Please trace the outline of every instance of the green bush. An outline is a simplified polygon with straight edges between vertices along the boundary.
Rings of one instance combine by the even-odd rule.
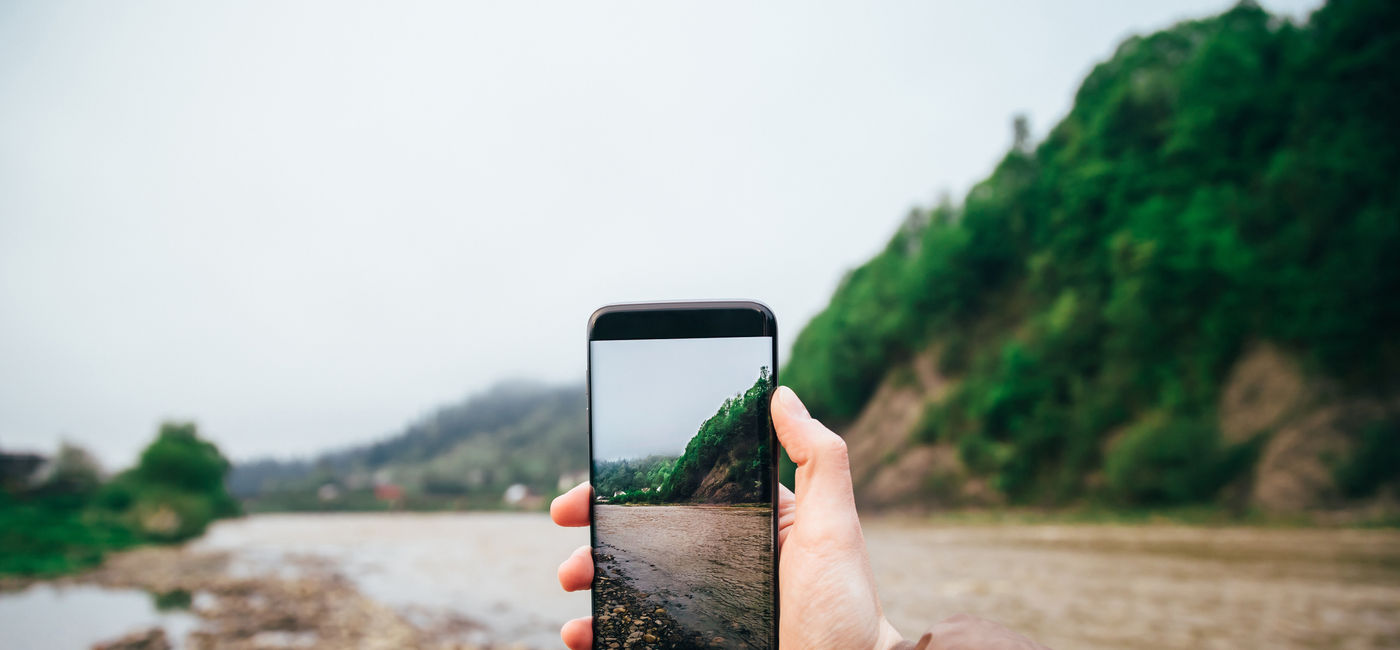
[[[1382,485],[1400,478],[1400,419],[1372,423],[1361,430],[1359,442],[1349,458],[1335,467],[1334,477],[1340,490],[1346,496],[1355,498],[1371,496]]]
[[[156,440],[143,451],[134,473],[142,484],[166,486],[184,492],[206,495],[217,501],[225,501],[228,496],[223,483],[231,465],[212,443],[200,439],[193,423],[166,422],[161,425]],[[219,503],[218,507],[227,507],[228,503]]]
[[[1148,417],[1127,430],[1109,451],[1105,460],[1105,474],[1110,496],[1120,503],[1154,506],[1172,506],[1210,500],[1251,461],[1254,448],[1249,444],[1227,447],[1212,422],[1204,418],[1173,418],[1159,413]]]
[[[0,491],[0,575],[12,574],[38,576],[58,575],[94,566],[100,562],[106,551],[132,546],[139,541],[139,536],[119,520],[48,498],[23,499]]]
[[[230,465],[212,444],[199,438],[194,425],[169,423],[162,426],[156,440],[143,451],[139,465],[103,483],[88,453],[65,444],[47,481],[32,492],[16,494],[0,491],[0,574],[55,575],[98,565],[106,552],[129,547],[144,542],[174,542],[201,535],[212,520],[237,514],[240,506],[228,494],[223,481]]]

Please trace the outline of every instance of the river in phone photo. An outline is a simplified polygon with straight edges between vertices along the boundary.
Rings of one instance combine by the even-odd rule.
[[[598,611],[601,648],[612,642],[626,644],[629,637],[661,647],[684,647],[767,648],[773,621],[773,550],[772,507],[762,506],[664,505],[595,505],[599,594]],[[607,581],[620,583],[614,592]],[[609,635],[615,629],[618,639]]]

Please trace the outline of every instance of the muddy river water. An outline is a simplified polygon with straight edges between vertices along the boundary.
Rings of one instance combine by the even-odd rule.
[[[610,559],[606,564],[620,570],[626,584],[645,595],[647,601],[668,611],[685,628],[707,639],[724,638],[723,647],[766,647],[773,619],[772,550],[772,509],[768,507],[676,506],[616,506],[596,505],[598,551]]]
[[[1184,527],[1165,525],[958,525],[925,520],[871,519],[863,527],[886,614],[906,636],[959,611],[995,618],[1056,648],[1400,648],[1400,531]],[[588,529],[557,529],[544,514],[468,513],[444,514],[263,515],[219,523],[189,550],[227,550],[234,556],[233,570],[251,574],[293,570],[294,558],[314,558],[349,578],[362,593],[430,626],[434,618],[463,616],[481,624],[469,632],[471,641],[555,648],[559,623],[589,613],[588,593],[564,594],[557,585],[556,567],[573,549],[588,543]],[[11,630],[21,621],[51,620],[79,630],[91,619],[90,604],[79,598],[57,598],[44,587],[0,595],[0,629]],[[134,628],[150,624],[151,611],[131,613]],[[102,616],[103,634],[114,634],[111,616]],[[75,647],[69,634],[65,643],[24,647]]]

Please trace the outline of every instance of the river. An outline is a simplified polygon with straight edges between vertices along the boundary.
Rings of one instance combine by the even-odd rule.
[[[1400,648],[1400,531],[1190,527],[1167,525],[965,525],[906,519],[870,519],[863,527],[886,614],[898,629],[911,636],[944,616],[966,612],[997,619],[1056,648]],[[469,619],[478,625],[462,627],[465,641],[557,648],[560,622],[590,613],[588,593],[564,594],[557,585],[556,567],[573,549],[588,542],[588,529],[558,529],[541,513],[262,515],[221,522],[183,553],[229,552],[229,571],[247,574],[294,573],[310,559],[348,578],[360,592],[426,627],[444,619]],[[72,591],[68,599],[57,591],[82,587],[81,580],[39,585],[0,596],[0,628],[6,631],[5,647],[78,648],[120,632],[112,617],[128,617],[130,629],[163,622],[148,596],[114,605],[91,600],[94,592]],[[17,645],[12,630],[47,627],[63,631]],[[177,637],[188,623],[174,621],[169,631]]]
[[[612,575],[623,575],[629,587],[647,595],[647,612],[658,606],[669,612],[686,631],[700,634],[707,642],[718,637],[725,641],[710,644],[722,647],[761,648],[769,646],[767,635],[772,625],[772,511],[771,507],[677,506],[599,506],[593,508],[597,521],[600,563]]]
[[[558,627],[563,621],[590,614],[588,593],[567,594],[558,587],[557,566],[572,550],[589,543],[588,529],[563,529],[552,524],[547,515],[532,513],[467,513],[427,514],[385,514],[263,515],[217,524],[195,547],[200,549],[233,551],[236,570],[254,573],[294,565],[288,558],[312,557],[326,561],[353,580],[364,594],[408,614],[409,619],[423,624],[450,614],[462,615],[483,626],[467,640],[480,643],[509,641],[540,648],[559,646]]]

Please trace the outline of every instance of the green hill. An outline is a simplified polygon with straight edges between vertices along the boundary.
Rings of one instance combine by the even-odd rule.
[[[1400,121],[1400,3],[1383,0],[1335,0],[1298,25],[1244,2],[1225,14],[1127,40],[1083,81],[1069,114],[1034,147],[1018,119],[1016,145],[963,202],[914,211],[880,254],[847,275],[824,310],[798,336],[783,379],[848,438],[859,486],[869,504],[1021,503],[1049,505],[1094,502],[1137,507],[1203,503],[1298,510],[1346,504],[1392,489],[1400,466]]]
[[[721,404],[715,414],[704,420],[679,457],[652,456],[634,460],[601,461],[595,464],[594,479],[597,493],[620,503],[767,503],[771,497],[768,483],[762,480],[762,469],[772,451],[768,446],[768,400],[774,384],[765,366],[752,386]]]
[[[267,460],[236,464],[229,479],[231,491],[262,509],[369,509],[386,507],[374,494],[375,484],[392,484],[405,492],[400,504],[413,509],[499,507],[505,488],[520,483],[539,496],[557,492],[561,477],[571,480],[586,479],[587,439],[582,387],[553,387],[524,383],[503,384],[432,413],[379,442],[327,453],[312,460],[291,462]],[[334,499],[317,492],[325,485],[333,486]]]

